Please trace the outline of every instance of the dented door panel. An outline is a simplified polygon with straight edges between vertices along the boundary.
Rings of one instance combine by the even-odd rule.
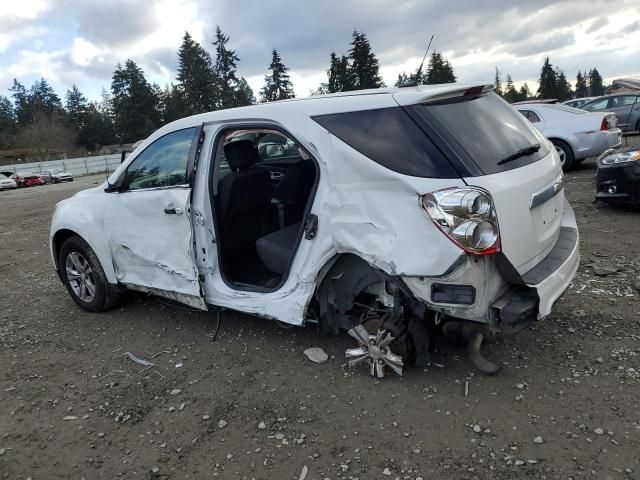
[[[105,232],[110,246],[113,264],[117,279],[121,283],[133,289],[145,291],[163,296],[202,309],[207,309],[201,293],[197,270],[194,262],[193,239],[190,215],[190,189],[186,187],[139,190],[111,194],[111,198],[107,204],[105,218]]]

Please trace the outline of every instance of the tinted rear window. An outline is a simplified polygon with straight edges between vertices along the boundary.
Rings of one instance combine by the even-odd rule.
[[[529,122],[516,110],[494,93],[468,100],[416,106],[415,110],[434,128],[443,129],[451,141],[456,143],[480,169],[485,174],[497,173],[530,164],[547,155],[549,150],[544,140]],[[538,152],[498,166],[498,162],[534,144],[540,144],[541,148]]]
[[[334,135],[370,159],[383,166],[399,173],[418,177],[441,178],[458,178],[459,176],[441,152],[407,114],[399,107],[387,108],[316,116],[312,118]]]

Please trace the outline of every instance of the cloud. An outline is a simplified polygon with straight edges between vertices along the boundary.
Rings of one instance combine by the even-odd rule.
[[[0,52],[0,88],[8,87],[11,75],[19,73],[27,78],[51,77],[57,87],[68,88],[71,79],[93,92],[109,85],[115,63],[133,58],[151,79],[161,85],[174,80],[177,64],[177,51],[186,29],[211,53],[216,25],[220,25],[240,58],[238,73],[247,78],[256,90],[260,87],[270,61],[272,48],[276,48],[289,68],[298,94],[305,95],[324,79],[331,52],[347,53],[354,28],[366,33],[380,62],[386,82],[392,84],[400,71],[416,68],[424,52],[426,40],[434,32],[433,48],[443,52],[452,63],[459,78],[465,81],[486,81],[492,79],[494,66],[512,74],[514,80],[536,78],[544,56],[551,55],[551,61],[570,73],[580,62],[592,66],[607,65],[612,69],[604,75],[633,74],[633,58],[640,53],[640,21],[629,23],[630,19],[640,18],[640,7],[636,0],[617,0],[615,12],[610,9],[610,0],[591,0],[587,9],[580,0],[541,0],[534,2],[519,0],[460,0],[448,3],[446,10],[438,0],[325,0],[310,7],[307,1],[271,0],[267,3],[254,0],[113,0],[97,2],[82,0],[0,0]],[[615,63],[624,57],[625,63]]]
[[[586,31],[587,34],[592,33],[602,28],[608,24],[609,22],[608,18],[604,17],[602,17],[593,21]]]
[[[538,35],[533,37],[532,39],[521,42],[515,45],[510,49],[510,53],[517,56],[529,56],[541,53],[549,53],[567,46],[573,45],[575,42],[574,32],[559,32],[549,35]]]

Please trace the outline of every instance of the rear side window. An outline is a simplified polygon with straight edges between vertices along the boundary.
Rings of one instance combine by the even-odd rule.
[[[455,145],[456,150],[472,160],[484,174],[491,174],[509,170],[533,163],[549,154],[549,148],[533,126],[516,110],[493,92],[483,96],[462,100],[420,105],[415,109],[434,129],[443,130]],[[541,145],[538,151],[505,163],[501,162],[511,156],[536,144]]]
[[[398,173],[419,177],[438,178],[458,178],[459,176],[441,152],[405,112],[399,107],[388,108],[315,116],[314,120],[338,138],[373,161]]]

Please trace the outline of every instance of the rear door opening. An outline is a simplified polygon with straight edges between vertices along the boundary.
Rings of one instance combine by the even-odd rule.
[[[285,281],[303,235],[305,219],[310,208],[318,176],[315,160],[287,134],[271,128],[235,128],[224,130],[218,137],[215,152],[215,165],[210,188],[216,228],[220,268],[223,280],[233,289],[264,291],[276,291]]]

